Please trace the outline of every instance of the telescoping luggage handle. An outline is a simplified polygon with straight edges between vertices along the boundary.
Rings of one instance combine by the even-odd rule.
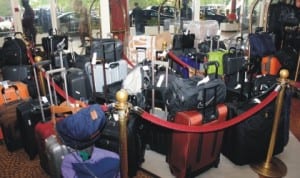
[[[56,73],[61,73],[63,77],[64,83],[64,88],[66,96],[66,98],[67,106],[70,102],[69,103],[68,89],[66,81],[66,68],[62,67],[64,68],[55,69],[47,71],[46,70],[46,75],[48,87],[50,100],[50,104],[53,105],[54,105],[54,104],[51,91],[50,80],[50,75],[52,75]],[[54,92],[55,92],[55,88],[53,87]]]
[[[43,61],[37,62],[33,64],[33,69],[35,81],[38,97],[38,99],[40,107],[42,117],[42,121],[45,122],[46,120],[44,111],[42,102],[42,98],[39,86],[40,86],[38,81],[37,74],[37,68],[42,71],[45,71],[43,67],[41,66],[50,65],[51,65],[51,61],[49,60],[45,60]],[[50,90],[49,93],[51,93]]]

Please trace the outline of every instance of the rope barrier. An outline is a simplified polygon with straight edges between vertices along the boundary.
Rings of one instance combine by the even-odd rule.
[[[163,119],[144,111],[141,113],[141,117],[146,120],[160,126],[177,131],[186,132],[194,132],[198,133],[211,132],[224,129],[230,127],[243,121],[249,118],[257,112],[262,109],[276,98],[279,92],[274,90],[260,103],[254,106],[245,112],[229,120],[220,123],[214,124],[208,125],[210,124],[199,126],[191,126],[178,124],[163,120]]]

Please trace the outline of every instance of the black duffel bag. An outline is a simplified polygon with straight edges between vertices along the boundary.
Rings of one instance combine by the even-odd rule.
[[[215,76],[207,76],[206,78],[200,77],[195,77],[186,79],[182,78],[175,78],[171,81],[169,86],[166,92],[166,99],[167,107],[169,114],[169,120],[173,118],[177,112],[182,111],[197,109],[198,110],[202,110],[206,108],[206,107],[215,106],[216,104],[224,102],[226,97],[226,87],[224,82],[221,78],[217,78],[218,74],[215,74]],[[215,62],[210,61],[203,66],[207,66],[213,64],[215,65]],[[208,79],[209,81],[203,82]],[[207,67],[206,68],[207,71]]]
[[[91,49],[90,54],[92,58],[94,53],[98,54],[97,55],[97,59],[106,59],[104,60],[108,63],[117,61],[121,59],[123,54],[123,45],[122,41],[115,39],[93,39],[91,45]]]

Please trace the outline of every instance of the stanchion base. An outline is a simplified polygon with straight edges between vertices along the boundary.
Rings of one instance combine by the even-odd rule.
[[[252,165],[251,166],[252,169],[258,174],[267,178],[279,178],[284,177],[287,173],[287,168],[285,164],[279,159],[275,157],[273,157],[268,165],[264,162]]]

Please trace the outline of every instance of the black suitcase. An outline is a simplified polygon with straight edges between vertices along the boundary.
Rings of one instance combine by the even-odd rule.
[[[69,95],[76,99],[80,100],[81,99],[86,100],[90,99],[92,92],[91,86],[87,75],[84,71],[78,68],[69,68],[67,71],[67,76],[66,74],[68,90]]]
[[[121,59],[122,59],[123,51],[123,44],[120,40],[112,39],[93,39],[91,43],[91,50],[90,54],[92,58],[95,52],[97,55],[97,59],[105,59],[105,62],[109,63],[117,61]]]
[[[32,69],[30,65],[13,65],[11,66],[3,66],[1,70],[2,72],[3,80],[18,81],[24,81],[29,79],[33,77]]]
[[[225,156],[235,164],[242,165],[259,162],[265,160],[267,155],[272,128],[273,124],[275,108],[275,100],[274,100],[264,108],[246,120],[232,127],[226,129],[224,135],[222,149],[221,153]],[[276,143],[274,149],[274,155],[281,153],[284,149],[284,146],[288,143],[289,133],[289,117],[291,101],[292,91],[286,90],[283,107],[280,120],[276,139]],[[255,105],[255,100],[250,100],[240,103],[227,103],[228,109],[228,117],[232,118],[246,111]],[[259,98],[262,99],[267,96],[270,92],[263,94],[265,95]]]
[[[144,138],[143,134],[145,134],[144,131],[143,126],[140,121],[142,120],[139,116],[133,113],[129,113],[129,115],[127,127],[128,133],[127,131],[128,142],[127,140],[128,146],[128,163],[129,167],[128,172],[129,177],[134,177],[141,164],[144,160],[145,149],[145,145],[142,144],[142,140],[140,139]],[[108,114],[108,119],[107,123],[105,127],[102,131],[101,135],[97,141],[95,142],[95,146],[101,148],[112,151],[116,153],[119,153],[119,121],[114,120],[114,118],[113,114],[117,114],[112,112]]]
[[[35,125],[39,122],[41,122],[43,117],[42,114],[40,107],[39,101],[36,99],[32,100],[30,100],[26,102],[24,102],[18,105],[16,109],[17,114],[17,118],[19,125],[23,142],[24,149],[25,151],[28,155],[31,161],[32,160],[33,160],[37,154],[38,153],[38,149],[35,137]],[[46,103],[45,105],[44,103],[44,115],[47,121],[48,120],[50,119],[50,105]]]

